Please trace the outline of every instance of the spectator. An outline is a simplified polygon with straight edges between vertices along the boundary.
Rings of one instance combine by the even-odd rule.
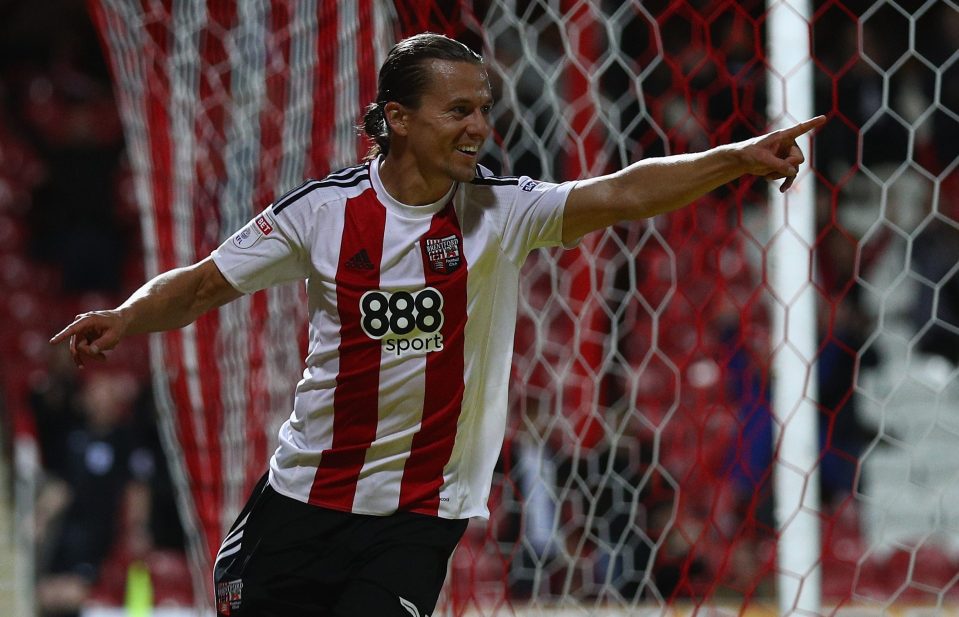
[[[116,539],[121,513],[121,504],[132,481],[143,481],[150,470],[143,467],[143,456],[133,444],[129,408],[135,394],[136,382],[127,375],[93,374],[84,381],[75,400],[61,407],[59,412],[72,415],[79,412],[80,416],[63,418],[65,430],[55,435],[40,434],[40,443],[47,448],[42,454],[46,460],[58,461],[38,500],[38,519],[45,526],[40,535],[45,541],[41,549],[37,590],[38,602],[42,615],[64,617],[78,615]],[[51,418],[40,427],[51,426],[56,418]],[[48,448],[59,447],[63,450],[55,455]],[[144,511],[143,506],[135,505],[134,511]],[[45,413],[57,413],[50,408]]]

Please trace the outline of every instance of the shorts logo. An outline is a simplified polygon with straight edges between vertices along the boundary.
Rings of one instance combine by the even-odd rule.
[[[417,607],[411,602],[402,597],[399,597],[399,602],[402,607],[413,617],[431,617],[428,615],[421,615]]]
[[[449,274],[458,269],[462,261],[460,246],[461,242],[459,237],[455,235],[450,235],[442,238],[424,238],[423,248],[427,261],[432,271],[443,274]]]
[[[428,352],[443,350],[443,335],[439,332],[444,322],[443,305],[443,295],[431,286],[414,292],[400,290],[392,293],[380,290],[373,290],[365,292],[360,300],[361,328],[368,337],[382,341],[385,350],[398,356],[408,352]]]
[[[241,606],[243,582],[240,578],[236,580],[228,581],[217,583],[216,588],[216,605],[218,617],[229,617],[233,610],[238,610]]]

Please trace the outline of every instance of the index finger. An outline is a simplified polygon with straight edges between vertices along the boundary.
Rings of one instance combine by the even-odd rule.
[[[80,319],[77,319],[52,337],[49,341],[50,344],[57,344],[61,342],[78,331],[77,325]]]
[[[826,115],[820,115],[813,118],[784,129],[782,129],[781,134],[789,138],[794,139],[810,131],[823,125],[827,120]]]

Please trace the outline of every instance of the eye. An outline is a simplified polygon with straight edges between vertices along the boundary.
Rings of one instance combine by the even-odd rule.
[[[492,105],[488,104],[487,105],[483,105],[481,108],[483,115],[487,116],[491,113]]]
[[[450,111],[454,114],[463,117],[469,114],[465,106],[459,105],[452,107]]]

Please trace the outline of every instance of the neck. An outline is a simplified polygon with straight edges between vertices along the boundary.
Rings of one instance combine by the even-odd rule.
[[[453,183],[452,179],[445,177],[427,178],[411,158],[397,155],[391,150],[389,154],[382,159],[382,163],[379,168],[379,177],[384,187],[393,198],[405,204],[412,205],[425,205],[433,203],[442,198],[449,190]]]

